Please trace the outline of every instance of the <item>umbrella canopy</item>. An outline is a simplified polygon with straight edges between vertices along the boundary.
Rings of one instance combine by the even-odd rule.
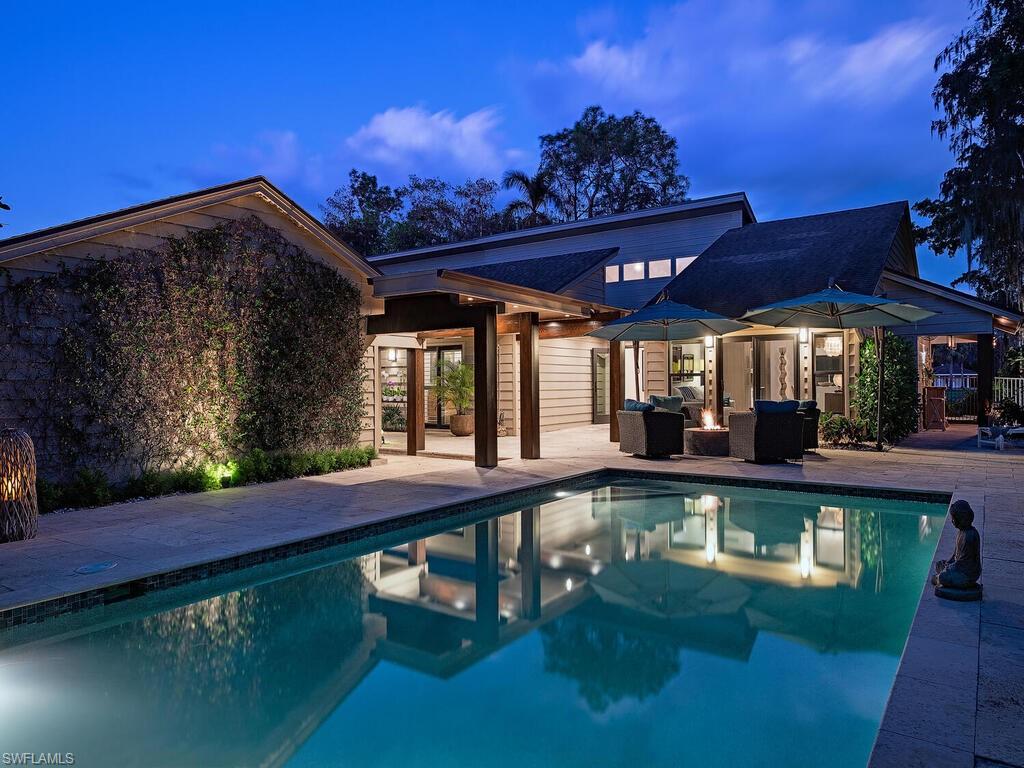
[[[843,291],[838,288],[832,287],[822,291],[793,298],[749,310],[743,315],[743,319],[750,322],[777,327],[810,327],[847,329],[912,324],[937,313],[886,298]]]
[[[643,308],[627,316],[611,321],[598,329],[590,331],[587,335],[612,341],[661,341],[693,339],[710,335],[720,335],[747,328],[748,324],[736,321],[720,315],[669,300],[665,300]]]
[[[674,619],[706,615],[721,615],[734,613],[744,605],[751,595],[751,589],[738,580],[718,571],[699,568],[665,560],[650,560],[616,564],[606,568],[589,582],[603,601],[659,618]]]

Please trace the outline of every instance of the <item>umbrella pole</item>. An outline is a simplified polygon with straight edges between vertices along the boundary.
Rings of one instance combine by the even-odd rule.
[[[877,372],[877,392],[876,435],[876,448],[880,453],[883,449],[882,422],[882,404],[884,392],[884,361],[885,331],[884,327],[875,326]]]
[[[633,342],[634,371],[636,399],[641,400],[640,375],[639,350],[639,341],[635,340]]]

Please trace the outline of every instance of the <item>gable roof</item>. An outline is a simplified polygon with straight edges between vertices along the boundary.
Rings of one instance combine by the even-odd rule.
[[[365,275],[380,275],[379,271],[350,247],[338,239],[316,219],[261,175],[165,198],[27,233],[0,240],[0,264],[31,254],[165,218],[249,195],[258,195],[307,232],[324,247],[350,266]]]
[[[909,221],[909,204],[903,201],[868,207],[753,224],[725,232],[688,267],[662,290],[672,300],[735,318],[752,308],[819,291],[833,283],[844,290],[870,295],[874,293],[897,239],[909,231],[903,225]]]
[[[477,266],[457,267],[458,272],[523,287],[555,293],[561,293],[583,279],[618,253],[619,247],[607,248]]]
[[[575,221],[559,223],[502,233],[459,242],[425,247],[369,257],[371,262],[384,265],[482,250],[544,241],[564,237],[611,230],[708,215],[738,209],[742,211],[744,224],[757,221],[745,193],[739,192],[689,200],[679,204],[617,214],[613,214]]]

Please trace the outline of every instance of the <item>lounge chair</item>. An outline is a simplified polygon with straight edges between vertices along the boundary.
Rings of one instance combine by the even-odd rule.
[[[768,463],[802,459],[804,442],[805,416],[794,408],[787,412],[734,412],[730,415],[729,428],[730,456],[756,463]]]
[[[616,415],[618,421],[620,441],[619,450],[624,453],[650,458],[657,458],[683,453],[683,431],[686,418],[683,413],[652,409],[647,411],[619,410]]]

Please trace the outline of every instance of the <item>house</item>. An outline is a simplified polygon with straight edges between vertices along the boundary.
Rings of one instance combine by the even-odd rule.
[[[756,328],[722,337],[679,342],[644,342],[638,350],[586,336],[587,331],[661,296],[733,317],[767,303],[816,291],[833,284],[850,291],[890,296],[937,312],[932,318],[894,331],[918,341],[921,368],[927,365],[931,340],[953,336],[979,341],[979,410],[991,401],[993,332],[1017,333],[1023,316],[919,277],[907,202],[758,223],[744,193],[696,199],[674,206],[546,226],[363,259],[264,178],[255,177],[0,241],[0,264],[15,281],[79,260],[108,258],[125,248],[158,248],[171,236],[254,214],[361,287],[366,325],[363,443],[378,443],[383,432],[393,428],[409,453],[425,450],[428,429],[445,426],[449,412],[433,395],[434,378],[444,362],[472,362],[475,380],[473,456],[480,467],[496,466],[498,421],[518,441],[521,458],[540,458],[544,433],[607,422],[609,439],[617,440],[616,410],[624,398],[684,391],[727,421],[731,411],[749,408],[754,399],[817,399],[823,409],[848,414],[850,384],[856,379],[860,334],[853,330]],[[25,419],[17,403],[2,399],[1,421],[17,425]],[[625,372],[636,366],[642,371],[640,393]]]

